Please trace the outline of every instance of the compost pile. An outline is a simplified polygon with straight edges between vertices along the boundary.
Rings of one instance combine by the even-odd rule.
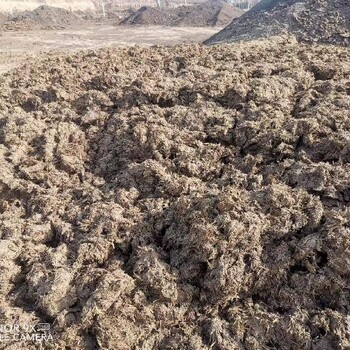
[[[233,19],[239,17],[245,12],[222,1],[209,1],[193,6],[182,6],[183,13],[180,14],[176,25],[183,26],[224,26],[229,24]],[[181,11],[181,8],[178,9]]]
[[[161,8],[143,7],[131,15],[120,23],[124,25],[154,25],[177,26],[191,26],[195,27],[216,26],[224,26],[230,23],[235,18],[241,16],[244,12],[243,10],[236,8],[222,1],[208,1],[197,5],[189,6],[182,6],[175,8]]]
[[[349,301],[350,249],[350,49],[340,47],[299,44],[293,39],[281,38],[272,40],[213,47],[194,46],[112,49],[67,55],[52,54],[0,77],[0,249],[1,255],[0,324],[51,322],[55,342],[44,345],[46,349],[187,349],[191,350],[274,349],[348,349],[350,345]],[[10,349],[34,349],[35,345],[15,343]]]
[[[235,20],[223,30],[208,40],[207,43],[230,42],[254,39],[289,33],[295,35],[300,41],[338,44],[345,46],[350,46],[350,8],[348,0],[262,0],[256,6],[239,18]]]
[[[176,12],[176,11],[145,6],[143,6],[138,10],[131,14],[123,20],[121,21],[120,25],[162,25],[167,26],[172,24],[178,18]]]
[[[219,26],[225,26],[229,24],[232,20],[241,16],[245,13],[245,11],[239,8],[232,6],[225,2],[222,2],[222,4],[217,13],[216,18],[214,25]]]
[[[45,30],[56,29],[63,29],[70,25],[76,24],[80,24],[84,22],[83,15],[79,16],[73,12],[60,8],[51,7],[46,5],[43,5],[32,11],[26,11],[14,17],[8,21],[3,24],[0,29],[9,31],[28,30],[41,29]]]

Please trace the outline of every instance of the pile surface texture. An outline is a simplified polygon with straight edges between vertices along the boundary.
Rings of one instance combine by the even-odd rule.
[[[350,348],[349,284],[350,261],[350,50],[339,47],[299,44],[294,39],[278,38],[272,40],[213,47],[133,48],[62,55],[54,54],[0,77],[0,279],[0,324],[47,322],[53,323],[54,343],[45,345],[45,349],[192,350],[281,349],[340,350]],[[36,344],[11,344],[11,349],[37,349]]]

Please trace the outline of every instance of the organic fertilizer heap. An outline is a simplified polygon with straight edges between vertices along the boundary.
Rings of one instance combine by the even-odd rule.
[[[50,323],[54,341],[43,345],[45,349],[192,350],[278,349],[313,350],[346,349],[350,348],[350,176],[350,50],[342,47],[300,44],[291,37],[231,45],[143,49],[138,47],[63,55],[52,54],[0,77],[0,269],[0,325]],[[36,349],[37,343],[11,343],[11,350]]]
[[[240,9],[234,7],[222,1],[214,1],[210,1],[191,6],[182,6],[175,8],[161,8],[143,7],[121,22],[124,25],[154,25],[177,26],[192,26],[196,27],[215,26],[223,26],[228,24],[235,18],[241,16],[244,12]]]
[[[43,5],[32,11],[26,11],[12,18],[3,24],[0,29],[5,30],[22,30],[45,29],[62,29],[70,25],[76,24],[80,24],[84,21],[83,17],[65,9],[52,7]]]
[[[350,46],[350,9],[349,0],[263,0],[256,6],[239,18],[235,20],[223,30],[205,42],[211,44],[221,42],[230,42],[255,39],[263,37],[268,37],[283,34],[294,34],[299,40],[313,43],[318,42],[336,44],[346,46]]]

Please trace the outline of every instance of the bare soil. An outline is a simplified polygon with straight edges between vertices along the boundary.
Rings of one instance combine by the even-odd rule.
[[[191,350],[279,349],[288,350],[344,350],[350,348],[349,304],[350,248],[350,49],[341,47],[299,44],[292,38],[275,38],[271,40],[215,47],[191,46],[107,49],[67,54],[50,54],[0,77],[0,250],[1,254],[0,323],[49,322],[53,324],[54,343],[41,345],[46,349]],[[10,349],[38,349],[39,345],[14,343]]]
[[[208,27],[204,28],[184,27],[163,27],[159,26],[139,27],[115,27],[113,19],[110,23],[90,23],[83,25],[69,27],[63,30],[39,30],[8,32],[4,32],[0,33],[0,74],[20,65],[26,61],[41,55],[42,52],[55,51],[76,51],[84,49],[93,49],[105,47],[130,46],[137,45],[141,46],[164,45],[173,45],[187,43],[198,43],[216,33],[218,29]]]

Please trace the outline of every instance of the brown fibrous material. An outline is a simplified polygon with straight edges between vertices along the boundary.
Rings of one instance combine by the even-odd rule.
[[[278,349],[348,349],[350,345],[349,310],[350,245],[350,51],[346,48],[299,44],[292,38],[276,38],[272,40],[216,47],[190,46],[116,49],[66,55],[52,54],[0,77],[0,181],[1,323],[51,322],[55,342],[45,344],[46,349],[187,349],[191,350]],[[12,349],[36,349],[36,344],[12,344]]]

